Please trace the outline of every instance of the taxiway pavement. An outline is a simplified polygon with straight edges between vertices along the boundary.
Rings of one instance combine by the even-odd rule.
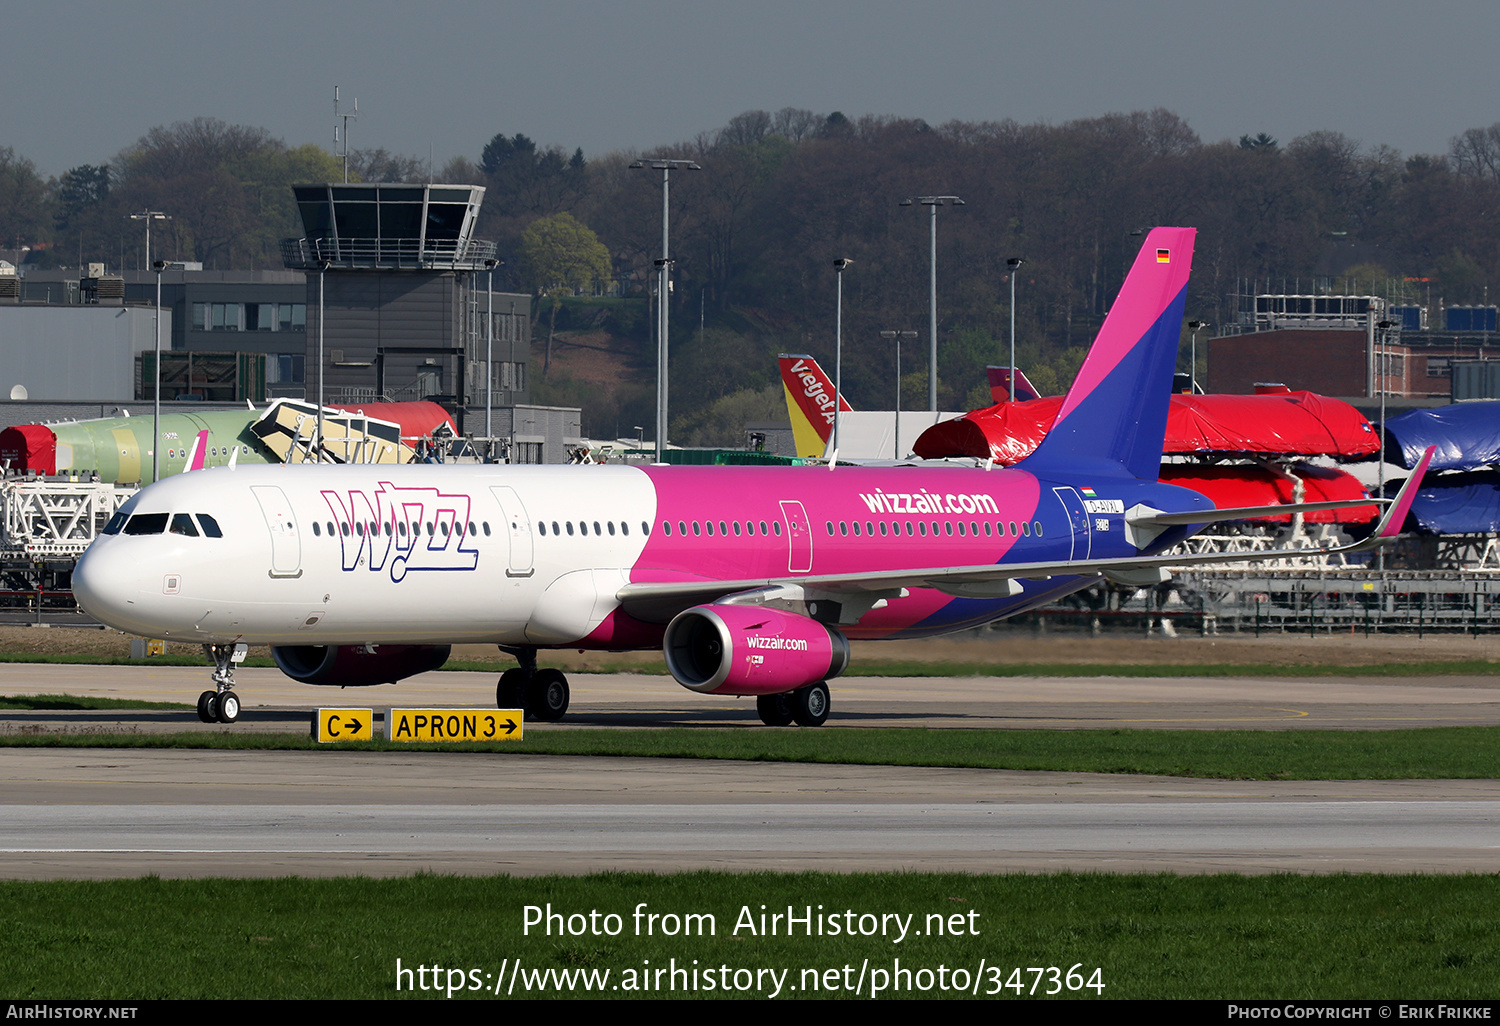
[[[403,874],[418,871],[535,874],[607,870],[750,869],[1040,871],[1493,871],[1500,859],[1500,781],[1242,782],[1079,774],[677,760],[564,758],[510,754],[91,750],[0,748],[0,878],[139,876]],[[1488,677],[1385,680],[1354,678],[852,678],[833,683],[834,725],[1015,728],[1354,729],[1500,723],[1500,682]],[[191,711],[0,711],[0,731],[303,730],[319,704],[473,706],[493,694],[488,675],[445,672],[371,690],[327,691],[294,684],[273,670],[249,669],[238,673],[246,713],[236,726],[200,725]],[[656,675],[573,675],[574,707],[565,724],[530,724],[528,730],[725,725],[760,731],[751,702],[695,695]],[[0,665],[0,694],[64,693],[192,702],[206,681],[204,668]]]

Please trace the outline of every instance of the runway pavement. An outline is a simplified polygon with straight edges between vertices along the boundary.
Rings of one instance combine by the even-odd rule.
[[[402,874],[423,870],[463,873],[578,873],[609,869],[820,869],[1206,871],[1494,871],[1500,839],[1500,781],[1238,782],[1078,774],[446,753],[264,752],[0,749],[0,877]],[[962,727],[1366,728],[1500,722],[1500,691],[1492,677],[1422,681],[1305,680],[852,678],[835,682],[832,725]],[[288,682],[273,670],[239,674],[247,713],[234,727],[199,725],[193,713],[0,713],[0,730],[305,729],[308,711],[319,704],[480,704],[494,685],[483,675],[446,673],[379,689],[325,693]],[[570,725],[528,725],[528,730],[714,724],[760,730],[751,703],[694,695],[662,677],[577,675]],[[191,701],[204,686],[204,669],[0,666],[0,693],[66,692]]]

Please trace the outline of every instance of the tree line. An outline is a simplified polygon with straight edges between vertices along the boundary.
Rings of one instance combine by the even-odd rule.
[[[650,375],[650,323],[644,305],[564,299],[606,268],[627,297],[646,297],[660,252],[660,172],[629,167],[640,156],[693,160],[703,170],[673,174],[671,200],[674,407],[686,432],[715,421],[714,404],[753,409],[756,395],[775,398],[775,351],[806,351],[828,362],[833,348],[835,257],[854,260],[844,276],[845,382],[855,405],[886,408],[891,402],[894,355],[880,330],[917,329],[924,337],[903,353],[905,406],[925,405],[930,209],[903,199],[932,195],[959,195],[964,205],[941,207],[937,227],[940,407],[967,408],[984,395],[982,365],[1002,360],[1010,326],[1008,258],[1021,257],[1014,314],[1023,364],[1043,388],[1061,388],[1107,309],[1148,228],[1167,223],[1199,228],[1188,315],[1221,326],[1235,317],[1234,294],[1246,288],[1401,290],[1421,302],[1480,303],[1500,262],[1500,124],[1461,133],[1445,154],[1411,155],[1323,130],[1282,143],[1268,135],[1206,143],[1176,114],[1160,109],[1048,124],[949,122],[789,110],[744,112],[721,128],[672,145],[593,157],[504,132],[442,166],[376,149],[351,153],[351,178],[382,181],[455,181],[487,186],[478,235],[499,242],[507,287],[554,298],[536,305],[546,333],[591,330],[628,352],[643,380]],[[127,214],[160,209],[174,219],[152,231],[155,254],[225,268],[278,267],[278,240],[300,234],[289,185],[342,179],[342,162],[318,146],[291,147],[264,131],[205,118],[153,129],[113,158],[44,180],[26,158],[0,146],[0,247],[33,246],[33,257],[55,265],[143,266],[140,228]],[[586,271],[526,244],[530,239],[584,239]],[[640,421],[651,409],[643,388],[594,418]],[[533,383],[565,400],[568,384],[536,370]],[[597,241],[597,250],[570,225],[550,220],[564,214]]]

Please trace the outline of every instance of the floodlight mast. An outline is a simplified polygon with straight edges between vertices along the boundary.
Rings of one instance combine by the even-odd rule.
[[[146,209],[139,212],[128,215],[128,219],[145,221],[145,263],[146,267],[152,267],[150,237],[151,223],[153,220],[162,221],[173,219],[162,212]]]
[[[937,326],[937,279],[936,275],[937,237],[937,209],[946,204],[957,206],[965,205],[965,201],[955,195],[910,197],[900,202],[901,206],[923,205],[930,207],[930,347],[929,370],[929,406],[931,412],[936,413],[938,409],[937,394],[937,355],[938,349]]]
[[[895,378],[896,382],[894,434],[893,447],[893,459],[897,460],[901,458],[899,441],[900,435],[901,389],[901,377],[900,344],[902,339],[918,337],[918,332],[914,330],[884,330],[879,333],[882,338],[894,340],[896,344]]]
[[[1210,322],[1198,320],[1190,320],[1187,325],[1190,331],[1191,349],[1190,394],[1196,395],[1198,392],[1196,384],[1196,335],[1202,329],[1210,326]]]
[[[657,391],[657,404],[656,463],[664,462],[668,411],[667,399],[668,353],[668,295],[672,260],[669,253],[669,197],[671,172],[675,170],[702,170],[701,166],[691,160],[654,158],[646,158],[631,163],[628,168],[635,169],[648,168],[662,171],[662,257],[654,262],[659,272]]]
[[[173,261],[157,261],[152,265],[156,275],[154,388],[152,462],[152,482],[160,479],[159,467],[160,431],[160,398],[161,376],[160,366],[161,350],[161,308],[162,274],[168,267],[175,266]]]
[[[484,261],[487,272],[486,368],[487,379],[485,393],[486,411],[485,416],[486,462],[493,462],[493,432],[492,428],[493,388],[494,373],[493,368],[493,330],[494,326],[493,295],[493,269],[504,261],[494,258],[489,258]]]
[[[833,453],[836,460],[839,447],[840,408],[842,403],[841,382],[842,350],[842,278],[844,270],[855,261],[850,258],[837,258],[832,263],[836,271],[837,283],[835,392],[833,434]]]
[[[1010,360],[1009,383],[1008,388],[1010,401],[1016,401],[1017,397],[1016,388],[1017,377],[1016,356],[1015,307],[1015,297],[1016,277],[1019,269],[1025,262],[1025,258],[1014,257],[1006,259],[1009,270],[1010,286],[1010,303],[1009,308],[1010,330]]]

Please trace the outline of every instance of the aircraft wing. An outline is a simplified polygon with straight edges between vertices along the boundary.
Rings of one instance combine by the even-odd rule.
[[[623,609],[631,616],[649,622],[666,622],[684,609],[738,595],[755,602],[755,596],[780,596],[792,591],[807,599],[847,600],[863,613],[882,597],[897,597],[904,588],[928,588],[959,597],[990,598],[1019,594],[1021,588],[1011,582],[1026,580],[1040,581],[1059,576],[1101,576],[1120,583],[1144,586],[1163,582],[1162,568],[1193,566],[1363,552],[1389,544],[1397,537],[1432,454],[1432,448],[1389,505],[1373,533],[1365,540],[1347,545],[1273,550],[1253,553],[1164,553],[1134,557],[929,568],[735,580],[640,582],[625,585],[616,593]],[[1193,514],[1195,523],[1213,519],[1211,510]]]

